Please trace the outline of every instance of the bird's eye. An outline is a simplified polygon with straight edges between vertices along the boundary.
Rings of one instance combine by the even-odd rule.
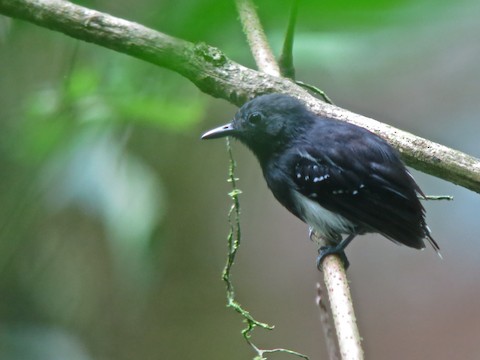
[[[260,113],[256,112],[248,115],[248,122],[254,125],[258,124],[262,119],[262,115]]]

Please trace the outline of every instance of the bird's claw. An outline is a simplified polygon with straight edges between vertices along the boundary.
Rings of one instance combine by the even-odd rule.
[[[346,256],[344,251],[342,247],[336,246],[322,246],[319,250],[319,254],[317,258],[317,267],[321,272],[322,270],[322,266],[321,266],[324,259],[329,255],[338,255],[343,264],[345,269],[345,270],[350,266],[349,262]]]

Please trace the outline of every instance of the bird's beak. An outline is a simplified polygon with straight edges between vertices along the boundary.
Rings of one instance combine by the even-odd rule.
[[[212,139],[229,136],[236,134],[237,132],[231,123],[224,125],[213,129],[209,131],[208,131],[202,135],[201,139]]]

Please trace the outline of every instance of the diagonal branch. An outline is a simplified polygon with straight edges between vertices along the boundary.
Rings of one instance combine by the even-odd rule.
[[[0,0],[0,13],[9,16],[25,20],[50,29],[61,32],[75,38],[100,45],[175,71],[192,81],[198,88],[214,97],[220,97],[238,105],[257,95],[274,92],[287,93],[304,101],[317,114],[351,122],[368,129],[383,137],[401,152],[407,164],[419,170],[480,193],[480,160],[463,153],[338,107],[320,101],[289,80],[272,76],[246,68],[230,60],[219,50],[204,44],[195,44],[169,36],[137,24],[60,0]]]
[[[243,28],[245,34],[256,63],[260,71],[273,76],[280,76],[280,71],[268,42],[253,4],[251,0],[236,0],[237,11],[238,11]]]

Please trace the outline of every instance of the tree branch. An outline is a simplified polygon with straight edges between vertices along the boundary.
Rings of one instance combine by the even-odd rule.
[[[324,273],[324,277],[325,285],[327,289],[329,297],[340,353],[342,360],[363,360],[364,356],[361,344],[361,339],[357,325],[349,288],[348,281],[342,261],[339,257],[330,255],[324,259],[321,266]]]
[[[337,339],[333,321],[330,315],[329,310],[323,298],[323,292],[321,284],[317,282],[317,294],[315,300],[319,310],[319,314],[320,322],[322,326],[324,332],[324,336],[328,357],[329,360],[340,360],[340,352]]]
[[[237,10],[238,11],[243,28],[245,34],[256,63],[260,71],[273,76],[280,76],[280,70],[269,45],[254,6],[251,0],[236,0]]]
[[[480,161],[471,156],[406,132],[335,106],[323,103],[289,80],[275,77],[246,68],[230,60],[219,50],[201,43],[196,45],[186,41],[172,37],[137,24],[60,0],[0,0],[0,13],[34,23],[40,26],[64,33],[72,37],[97,44],[124,53],[177,72],[190,80],[203,91],[215,97],[223,98],[237,105],[241,105],[249,99],[261,94],[275,92],[291,94],[306,102],[309,107],[318,114],[354,123],[360,126],[365,127],[383,137],[401,151],[407,164],[417,169],[464,187],[476,192],[480,192]]]

